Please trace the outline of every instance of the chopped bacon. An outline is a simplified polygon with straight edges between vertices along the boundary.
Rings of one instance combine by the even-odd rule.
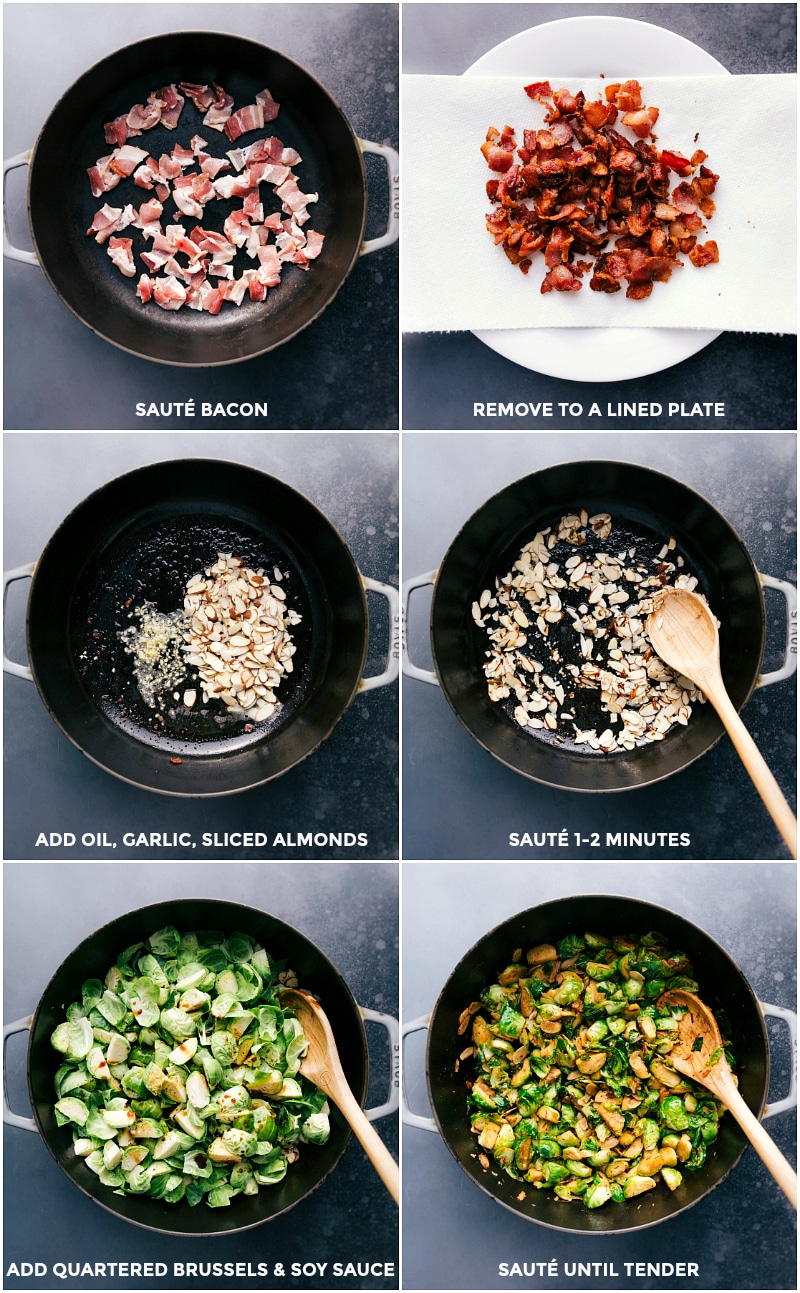
[[[145,104],[136,104],[128,113],[126,119],[129,135],[138,135],[144,131],[152,128],[160,122],[162,110],[160,102],[152,100]]]
[[[133,241],[129,238],[118,238],[113,236],[108,240],[107,252],[113,263],[125,277],[133,277],[136,272],[132,251]]]
[[[578,278],[574,276],[570,268],[564,264],[560,264],[550,270],[542,282],[540,290],[542,294],[555,290],[560,292],[580,290],[582,286]]]
[[[553,94],[552,90],[548,81],[529,84],[529,85],[524,87],[525,93],[530,97],[540,100],[552,98]]]
[[[164,87],[150,96],[151,101],[160,103],[160,123],[171,130],[176,129],[185,100],[174,83]]]
[[[154,280],[142,273],[137,286],[137,295],[143,303],[147,303],[151,299],[153,292]]]
[[[486,184],[486,194],[495,207],[486,217],[486,228],[511,262],[527,274],[533,253],[543,250],[547,271],[541,292],[580,290],[580,278],[588,273],[593,291],[617,293],[624,278],[628,283],[627,297],[636,301],[650,295],[654,282],[666,282],[683,263],[678,254],[687,252],[699,264],[710,263],[718,254],[714,243],[697,246],[696,232],[716,209],[712,199],[719,177],[702,164],[708,155],[696,149],[690,162],[680,153],[656,150],[653,129],[659,118],[659,108],[643,106],[641,84],[634,79],[605,86],[605,98],[587,103],[585,93],[538,82],[524,87],[527,95],[543,103],[545,128],[523,130],[523,146],[517,149],[514,129],[490,127],[481,148],[492,176]],[[284,224],[285,236],[278,234],[279,256],[304,266],[310,258],[306,246],[294,247]],[[309,217],[299,206],[302,194],[283,206],[300,226]],[[279,198],[297,186],[294,176],[275,190]],[[613,127],[621,113],[621,125],[634,132],[634,142]],[[678,173],[682,180],[670,195],[670,170]],[[236,166],[244,166],[245,154],[229,153]],[[617,238],[613,250],[606,250],[612,237]],[[576,259],[586,254],[597,262]]]
[[[174,276],[170,275],[164,278],[158,278],[154,281],[153,290],[153,297],[158,305],[165,310],[177,310],[182,306],[186,298],[186,289]]]
[[[318,193],[304,194],[291,168],[301,162],[300,154],[275,136],[260,138],[246,146],[230,150],[229,159],[207,153],[207,140],[195,133],[188,148],[181,141],[157,159],[127,141],[160,123],[172,131],[178,126],[186,96],[205,116],[204,123],[235,141],[241,134],[260,129],[278,116],[279,106],[267,88],[256,95],[256,102],[234,111],[234,100],[222,87],[183,82],[152,91],[147,99],[105,125],[104,136],[114,150],[87,171],[95,199],[131,178],[135,186],[156,194],[138,207],[102,205],[86,234],[105,244],[111,261],[125,277],[136,278],[135,251],[149,272],[140,274],[135,293],[144,305],[153,300],[164,310],[174,311],[184,307],[216,314],[226,301],[238,306],[248,294],[252,300],[263,301],[269,289],[280,284],[282,264],[288,260],[304,273],[323,250],[324,234],[310,230],[306,236],[301,226],[309,220],[308,205],[318,200]],[[218,198],[241,198],[242,206],[226,215],[223,233],[201,228],[204,205]],[[265,216],[260,184],[270,185],[283,209]],[[515,141],[510,126],[497,133],[498,145],[513,164]],[[171,196],[187,224],[162,224],[165,203]],[[237,275],[234,263],[239,247],[256,266]],[[554,147],[565,145],[573,134],[565,122],[553,138]],[[135,239],[115,236],[130,224],[138,232]],[[232,163],[240,174],[225,176]],[[522,246],[537,238],[527,234]],[[559,230],[554,246],[560,242],[564,230]]]
[[[127,144],[113,151],[111,156],[110,167],[119,175],[126,178],[131,175],[138,166],[148,155],[146,150]]]
[[[213,89],[206,85],[184,82],[180,82],[178,87],[186,97],[190,98],[196,108],[200,111],[206,111],[216,99],[216,87]]]
[[[719,261],[719,255],[717,243],[713,240],[710,240],[705,243],[696,245],[689,251],[689,258],[695,266],[700,267]]]
[[[203,118],[203,124],[220,132],[225,129],[225,125],[230,117],[234,102],[233,96],[229,95],[221,86],[215,84],[214,89],[217,95]]]
[[[256,94],[256,102],[262,107],[264,123],[268,123],[276,119],[279,113],[279,103],[273,99],[273,98],[268,88]]]
[[[126,116],[124,115],[118,117],[104,126],[105,138],[106,143],[112,145],[120,146],[124,145],[129,136],[140,133],[138,130],[129,130]]]
[[[660,159],[663,164],[682,176],[689,175],[691,168],[691,162],[680,154],[666,150],[662,150],[660,154]]]
[[[233,142],[242,135],[263,127],[265,123],[264,107],[262,103],[258,103],[251,105],[247,105],[231,115],[225,123],[224,129],[229,139]]]

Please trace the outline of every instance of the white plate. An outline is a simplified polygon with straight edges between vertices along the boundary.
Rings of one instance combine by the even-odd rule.
[[[636,20],[609,16],[586,16],[557,20],[523,31],[494,47],[465,71],[464,76],[518,76],[526,81],[550,74],[575,78],[603,74],[609,80],[654,76],[729,75],[727,69],[704,50],[674,32]],[[528,369],[557,378],[585,382],[621,381],[659,372],[692,356],[721,335],[715,330],[652,329],[648,334],[648,346],[641,346],[641,329],[538,329],[477,330],[473,335],[499,354]]]

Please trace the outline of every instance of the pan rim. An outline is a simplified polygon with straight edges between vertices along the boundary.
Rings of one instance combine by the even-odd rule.
[[[30,151],[26,192],[26,210],[29,230],[38,264],[52,290],[78,321],[100,339],[127,354],[169,368],[199,369],[231,366],[261,357],[292,341],[320,317],[339,293],[361,255],[368,212],[368,190],[366,170],[360,140],[344,110],[326,87],[302,63],[263,42],[237,33],[204,29],[158,32],[120,47],[92,63],[65,89],[49,112]],[[353,157],[359,168],[361,187],[361,210],[360,227],[349,262],[316,311],[280,341],[267,344],[247,355],[198,361],[169,359],[157,354],[145,354],[114,338],[83,316],[55,282],[42,254],[33,219],[31,195],[37,153],[45,132],[54,120],[65,99],[72,93],[79,82],[89,77],[107,62],[152,41],[167,37],[179,39],[183,36],[222,37],[250,45],[280,57],[312,81],[330,102],[344,125],[354,147]]]
[[[764,1056],[764,1081],[756,1117],[761,1120],[767,1102],[770,1078],[770,1049],[765,1019],[758,998],[744,973],[724,947],[702,927],[678,912],[630,894],[583,893],[565,895],[522,910],[500,922],[478,939],[460,959],[448,977],[439,994],[430,1016],[425,1053],[426,1088],[432,1112],[440,1137],[464,1174],[494,1202],[521,1219],[563,1233],[592,1238],[636,1233],[670,1221],[697,1205],[716,1189],[738,1165],[749,1144],[743,1133],[740,1149],[726,1170],[696,1198],[687,1202],[670,1214],[630,1226],[615,1227],[607,1231],[593,1231],[558,1225],[520,1211],[494,1193],[479,1179],[471,1174],[449,1141],[441,1122],[432,1091],[430,1053],[434,1023],[445,994],[457,973],[478,951],[485,942],[500,932],[507,925],[525,918],[532,914],[566,902],[599,901],[634,903],[641,908],[647,908],[655,915],[665,914],[680,921],[712,945],[737,971],[759,1024],[759,1036]]]
[[[607,458],[603,459],[577,459],[554,462],[509,482],[484,501],[459,528],[438,565],[433,583],[429,620],[429,634],[433,663],[439,685],[456,717],[474,741],[502,765],[526,779],[551,788],[576,794],[617,794],[646,789],[684,771],[716,746],[725,733],[721,723],[718,735],[704,748],[685,760],[679,767],[656,773],[645,781],[630,785],[600,786],[566,786],[561,782],[518,766],[498,752],[468,724],[452,698],[436,652],[434,624],[440,579],[449,559],[470,525],[505,493],[527,481],[555,470],[580,467],[590,473],[593,468],[607,467],[632,468],[676,485],[699,500],[724,524],[744,555],[759,601],[761,638],[759,655],[746,695],[736,709],[740,712],[751,698],[756,688],[766,645],[766,608],[758,570],[748,549],[738,532],[724,514],[704,495],[675,476],[644,464],[626,460]]]
[[[248,792],[277,779],[297,767],[318,750],[330,736],[359,692],[369,648],[369,617],[364,578],[350,549],[336,526],[312,499],[270,472],[232,459],[194,457],[174,459],[158,459],[112,477],[83,498],[61,521],[43,548],[32,572],[25,617],[28,662],[38,695],[57,727],[76,749],[100,769],[131,786],[170,798],[193,799],[214,799]],[[143,779],[137,779],[107,765],[80,744],[47,698],[31,645],[31,608],[36,581],[46,556],[57,547],[57,541],[64,529],[82,509],[108,489],[140,473],[167,467],[178,468],[182,465],[216,467],[223,465],[260,475],[293,493],[318,515],[339,542],[342,555],[346,557],[354,577],[354,591],[358,589],[360,614],[362,625],[362,646],[359,659],[353,662],[353,683],[337,717],[315,744],[294,762],[266,778],[258,777],[244,785],[221,790],[175,790],[149,784]],[[212,744],[202,746],[198,754],[185,756],[196,766],[219,756]],[[248,752],[258,747],[258,742],[247,747]]]
[[[264,916],[285,927],[305,941],[333,973],[342,987],[359,1029],[364,1072],[363,1089],[356,1099],[363,1110],[367,1095],[369,1078],[369,1052],[364,1023],[358,1005],[344,977],[330,959],[311,938],[281,918],[245,903],[199,896],[154,903],[122,913],[106,922],[84,938],[70,951],[54,972],[42,993],[31,1019],[26,1054],[26,1083],[33,1116],[40,1136],[58,1166],[70,1182],[77,1187],[86,1198],[109,1214],[123,1221],[156,1234],[165,1234],[185,1239],[206,1239],[227,1238],[256,1228],[282,1216],[303,1202],[323,1184],[339,1164],[354,1134],[349,1124],[344,1127],[344,1141],[335,1158],[319,1180],[293,1202],[272,1215],[246,1225],[218,1231],[188,1231],[156,1227],[135,1218],[126,1216],[112,1208],[102,1199],[92,1194],[78,1181],[68,1173],[56,1154],[43,1128],[32,1087],[31,1074],[31,1051],[40,1013],[47,997],[63,967],[85,944],[95,939],[123,918],[145,916],[147,912],[166,905],[179,907],[183,903],[219,904]]]

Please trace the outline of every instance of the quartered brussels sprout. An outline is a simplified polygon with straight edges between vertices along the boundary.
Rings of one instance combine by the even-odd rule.
[[[103,1184],[121,1194],[145,1194],[165,1202],[225,1208],[238,1194],[251,1195],[282,1180],[289,1164],[298,1157],[300,1143],[322,1145],[330,1138],[329,1107],[323,1095],[300,1076],[299,1069],[307,1044],[298,1018],[280,1006],[278,969],[250,935],[182,934],[170,926],[124,950],[104,978],[83,983],[80,1002],[71,1002],[50,1040],[63,1061],[55,1074],[55,1118],[58,1126],[72,1126],[74,1152]]]
[[[664,993],[678,987],[698,991],[686,955],[669,949],[663,936],[653,931],[639,938],[586,931],[514,954],[514,959],[460,1017],[459,1032],[471,1027],[474,1065],[467,1102],[473,1132],[478,1138],[480,1163],[489,1171],[492,1159],[524,1189],[550,1189],[564,1202],[579,1200],[589,1210],[626,1201],[657,1188],[680,1192],[684,1170],[698,1171],[716,1137],[724,1107],[707,1092],[675,1069],[671,1061],[683,1007],[659,1004]],[[282,1101],[288,1079],[274,1097]],[[309,1118],[300,1137],[308,1140]]]

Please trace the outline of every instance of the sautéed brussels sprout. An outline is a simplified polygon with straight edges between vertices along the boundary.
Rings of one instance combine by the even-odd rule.
[[[493,1161],[521,1184],[521,1198],[527,1187],[552,1190],[563,1201],[581,1200],[588,1209],[633,1198],[657,1187],[659,1178],[670,1191],[680,1188],[684,1172],[701,1168],[725,1108],[709,1092],[675,1070],[669,1062],[683,1008],[659,1001],[668,989],[698,991],[685,955],[669,950],[661,934],[609,937],[590,932],[514,953],[512,961],[460,1016],[459,1033],[471,1029],[472,1045],[462,1052],[459,1063],[474,1057],[475,1069],[467,1097],[472,1129],[478,1138],[480,1163],[488,1171]]]

